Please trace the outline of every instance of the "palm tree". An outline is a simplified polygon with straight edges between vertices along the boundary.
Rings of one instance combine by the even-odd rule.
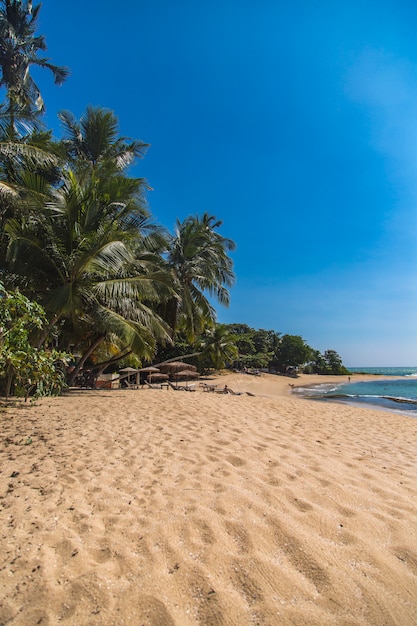
[[[2,0],[0,7],[0,64],[1,72],[0,87],[4,86],[7,92],[8,110],[10,122],[9,130],[11,140],[15,135],[15,119],[20,115],[31,118],[44,111],[44,103],[39,88],[34,81],[30,73],[30,67],[34,65],[51,70],[56,84],[62,84],[68,75],[68,69],[51,64],[48,58],[39,56],[39,52],[47,50],[44,36],[36,36],[37,21],[41,5],[33,7],[31,0]]]
[[[199,346],[202,352],[200,360],[204,363],[208,363],[216,369],[223,369],[227,363],[231,363],[238,358],[238,349],[236,343],[236,339],[234,335],[226,325],[222,324],[217,324],[213,327],[206,330],[200,342]]]
[[[209,299],[210,296],[226,307],[229,303],[229,289],[234,283],[233,263],[227,253],[235,249],[235,243],[231,240],[220,235],[216,230],[223,223],[206,212],[202,217],[197,216],[188,218],[182,222],[177,220],[174,235],[170,238],[167,258],[168,264],[174,275],[180,297],[176,299],[171,299],[166,308],[166,314],[173,329],[186,331],[188,338],[192,340],[196,335],[202,332],[207,324],[212,324],[215,319],[215,310]]]
[[[16,278],[10,271],[6,271],[5,253],[7,245],[4,227],[7,220],[13,218],[19,219],[26,210],[28,195],[42,195],[47,183],[57,179],[57,169],[58,157],[55,145],[51,138],[51,133],[42,131],[39,117],[44,109],[44,104],[38,87],[31,77],[30,68],[35,65],[49,69],[53,73],[56,84],[61,84],[68,73],[68,69],[52,65],[47,58],[39,56],[39,52],[46,49],[45,38],[35,35],[40,6],[33,7],[31,1],[13,0],[0,0],[0,86],[6,89],[6,99],[0,108],[0,274],[6,285],[13,286]]]
[[[58,113],[63,126],[63,137],[62,144],[72,167],[78,170],[99,170],[101,175],[110,175],[125,170],[135,159],[144,155],[149,145],[139,140],[128,141],[126,137],[119,137],[118,122],[117,118],[113,112],[102,108],[88,107],[85,113],[78,122],[71,112],[65,111]]]
[[[144,208],[135,205],[134,190],[141,185],[139,180],[118,178],[104,181],[98,186],[68,170],[61,188],[51,190],[51,201],[29,218],[9,220],[5,227],[10,240],[8,257],[14,268],[30,280],[31,297],[42,303],[48,314],[51,326],[58,325],[62,337],[67,336],[73,345],[78,342],[82,347],[84,360],[100,345],[112,335],[117,335],[127,350],[131,349],[147,358],[152,358],[156,340],[169,341],[168,327],[157,315],[151,305],[172,294],[169,278],[159,257],[146,248],[147,237],[137,229],[137,225],[141,218],[145,231],[147,219]]]
[[[8,220],[12,219],[21,220],[26,218],[49,200],[50,185],[58,182],[60,177],[59,162],[59,151],[57,145],[52,139],[52,133],[47,131],[38,131],[34,129],[28,134],[13,141],[8,140],[3,132],[2,121],[0,118],[0,276],[7,288],[23,287],[27,277],[20,276],[24,284],[19,284],[18,276],[11,271],[6,260],[6,252],[8,244],[8,237],[5,227]]]

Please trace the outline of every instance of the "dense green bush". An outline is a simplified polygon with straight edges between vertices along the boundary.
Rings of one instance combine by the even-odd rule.
[[[37,397],[59,393],[65,385],[65,366],[68,356],[53,349],[38,349],[33,343],[33,338],[46,322],[46,316],[42,307],[37,303],[30,300],[18,291],[12,292],[7,292],[0,282],[0,391],[7,397],[12,394],[25,397],[26,401],[29,396]]]

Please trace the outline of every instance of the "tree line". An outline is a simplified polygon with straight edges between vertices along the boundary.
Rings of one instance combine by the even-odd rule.
[[[55,65],[45,56],[46,40],[36,32],[40,6],[24,0],[0,0],[0,89],[4,96],[0,111],[0,393],[49,393],[73,382],[87,366],[97,376],[106,370],[124,365],[137,366],[157,360],[170,351],[178,352],[186,346],[200,352],[202,366],[214,366],[241,358],[262,363],[261,354],[273,355],[272,364],[279,354],[264,342],[259,350],[255,334],[245,340],[256,344],[256,352],[246,349],[237,331],[217,324],[213,302],[227,306],[235,278],[231,256],[236,244],[219,232],[223,223],[212,214],[194,215],[176,223],[173,232],[155,222],[146,203],[147,180],[129,175],[132,165],[144,156],[149,146],[142,140],[130,140],[120,135],[115,113],[100,107],[88,107],[79,121],[70,111],[60,111],[61,137],[57,140],[42,122],[45,105],[39,88],[30,72],[35,65],[51,73],[56,85],[63,84],[69,73],[68,68]],[[65,368],[72,359],[71,375],[64,377]],[[283,351],[284,336],[277,342]]]
[[[299,335],[282,334],[273,330],[256,329],[244,324],[232,323],[234,324],[218,324],[207,330],[191,344],[180,333],[174,347],[167,346],[159,349],[158,356],[159,360],[169,359],[176,355],[186,355],[199,350],[199,355],[190,358],[201,370],[220,369],[227,367],[240,370],[247,369],[266,370],[272,373],[287,374],[292,374],[297,372],[333,375],[345,375],[350,373],[344,366],[341,357],[335,350],[329,349],[322,353],[318,350],[313,348]]]

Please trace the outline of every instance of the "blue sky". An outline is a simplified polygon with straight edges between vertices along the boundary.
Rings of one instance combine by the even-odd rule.
[[[132,173],[146,177],[154,190],[147,196],[154,219],[172,230],[175,219],[207,211],[223,220],[222,233],[236,241],[237,249],[233,255],[237,277],[229,309],[218,308],[219,322],[242,322],[254,327],[301,335],[313,348],[337,350],[347,366],[376,366],[417,365],[417,289],[416,284],[417,232],[417,5],[400,0],[303,1],[253,0],[167,0],[114,2],[93,0],[67,3],[43,0],[38,30],[47,37],[48,55],[57,64],[70,66],[71,76],[62,87],[56,87],[47,72],[36,76],[47,105],[46,123],[59,135],[56,111],[69,108],[78,118],[89,104],[114,109],[124,135],[151,143],[150,150]]]

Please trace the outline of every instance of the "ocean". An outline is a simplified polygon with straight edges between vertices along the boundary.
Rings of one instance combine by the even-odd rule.
[[[325,384],[307,388],[298,388],[294,391],[306,397],[324,401],[328,400],[352,404],[355,403],[382,408],[386,410],[411,416],[417,418],[417,367],[389,367],[385,368],[375,367],[359,368],[348,368],[351,373],[372,374],[381,375],[381,380],[375,380],[364,382],[354,382],[354,376],[349,383],[344,376],[340,384],[334,385]]]

